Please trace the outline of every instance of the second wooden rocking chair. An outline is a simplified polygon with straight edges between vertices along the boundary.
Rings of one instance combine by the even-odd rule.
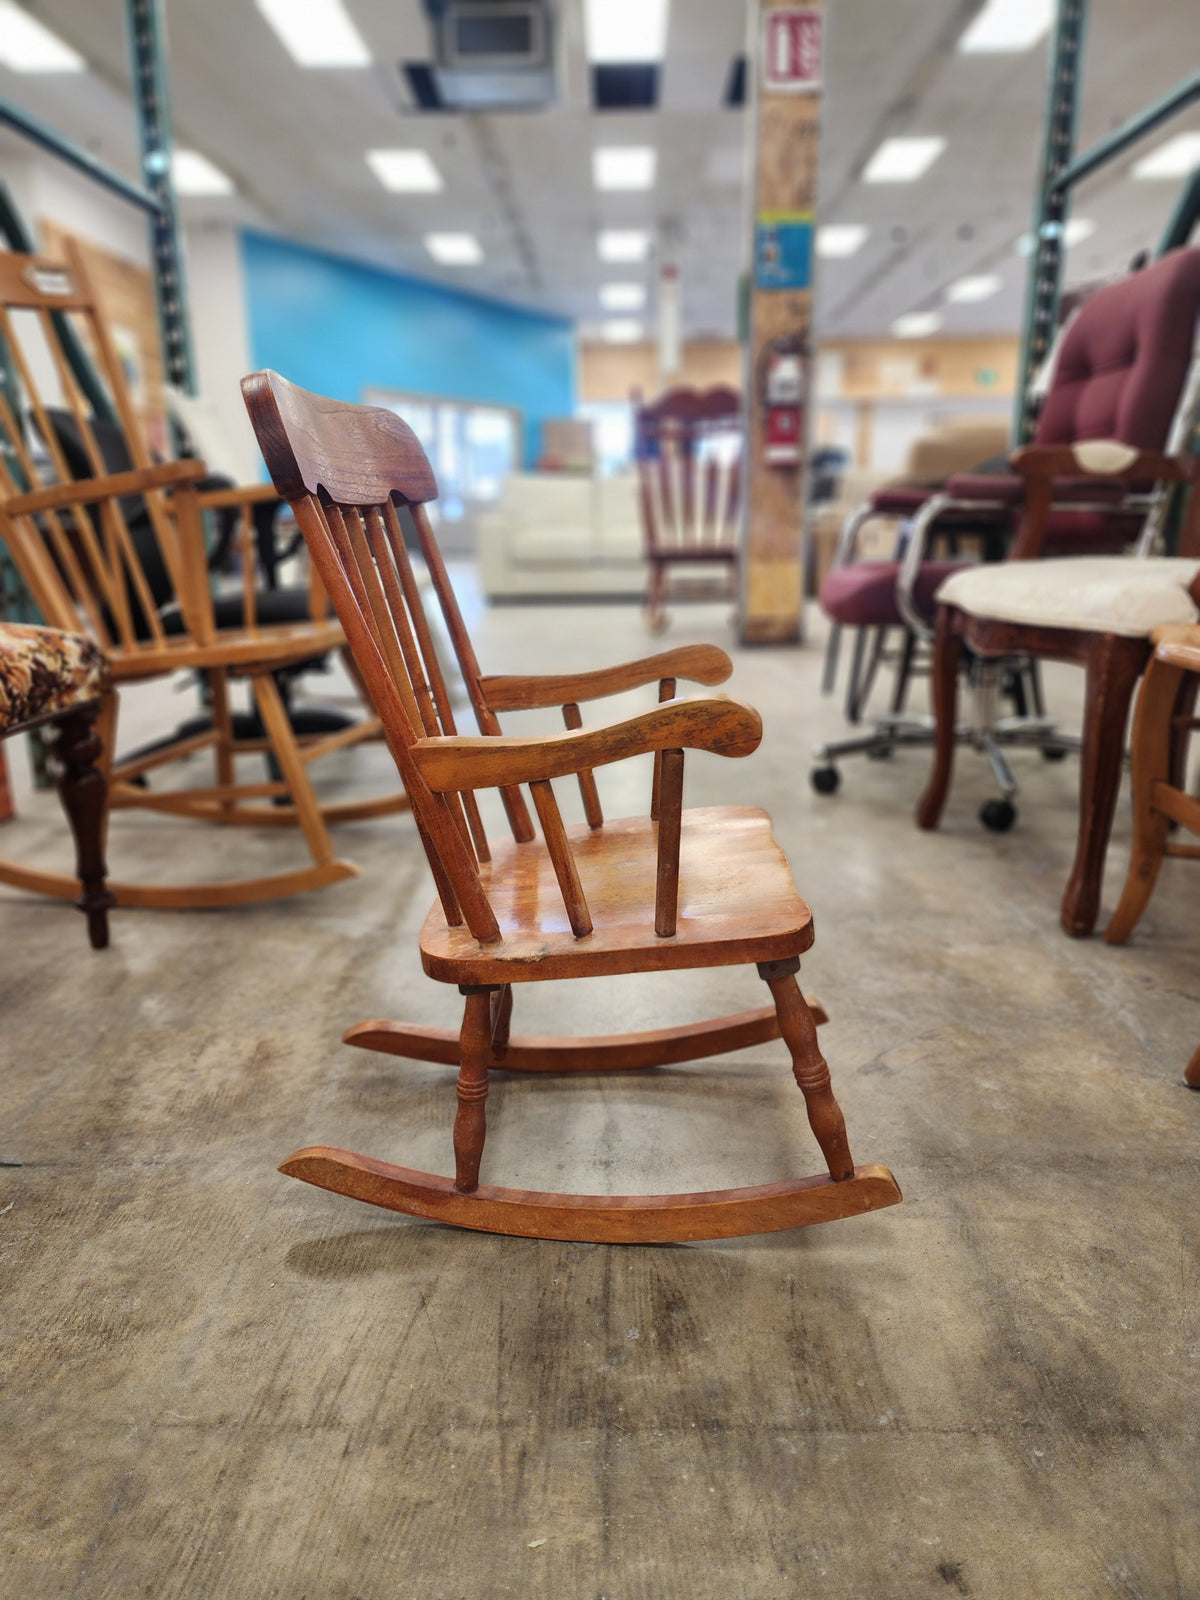
[[[412,430],[391,412],[320,399],[267,372],[243,381],[247,405],[273,481],[291,504],[383,723],[439,890],[419,941],[426,974],[461,988],[466,1006],[460,1032],[373,1021],[349,1030],[347,1042],[409,1058],[459,1065],[452,1179],[322,1145],[295,1152],[280,1170],[308,1182],[382,1207],[489,1232],[585,1241],[648,1242],[724,1237],[789,1228],[877,1209],[901,1198],[886,1167],[854,1166],[810,1008],[796,982],[800,954],[813,943],[812,914],[797,893],[765,812],[747,807],[681,809],[685,748],[736,757],[753,753],[762,737],[758,713],[725,697],[674,698],[676,676],[714,684],[729,674],[728,656],[712,647],[692,647],[609,671],[548,678],[481,678],[423,507],[438,489]],[[783,1036],[828,1174],[717,1192],[605,1196],[534,1192],[480,1185],[489,1072],[604,1072],[647,1068],[719,1054]],[[590,1039],[509,1037],[514,985],[579,977],[734,965],[753,962],[771,992],[771,1005],[693,1026]],[[409,506],[484,736],[458,736],[396,513]],[[605,822],[591,769],[650,751],[657,755],[651,815]],[[658,679],[662,704],[621,724],[583,730],[578,703]],[[561,704],[568,732],[547,737],[501,737],[495,708]],[[485,839],[474,791],[500,787],[513,829],[513,840]],[[587,824],[564,826],[551,781],[571,774],[580,779]],[[536,840],[517,785],[528,784],[543,833]]]

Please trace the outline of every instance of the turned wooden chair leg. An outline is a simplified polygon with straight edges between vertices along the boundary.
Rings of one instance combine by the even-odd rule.
[[[490,1053],[490,1059],[495,1063],[503,1062],[507,1053],[509,1041],[513,1001],[512,984],[505,984],[502,989],[495,991],[492,1007],[492,1019]]]
[[[1104,863],[1121,779],[1129,705],[1137,680],[1145,664],[1149,644],[1145,640],[1104,634],[1091,646],[1086,667],[1086,686],[1080,767],[1080,816],[1075,859],[1061,905],[1060,921],[1067,934],[1086,938],[1094,929],[1099,910]]]
[[[962,647],[959,613],[952,607],[943,605],[938,608],[937,626],[930,680],[931,700],[936,723],[934,763],[925,789],[917,805],[916,822],[922,830],[931,830],[937,828],[946,801],[952,776],[956,742],[958,679]]]
[[[456,1173],[455,1188],[460,1193],[472,1193],[478,1186],[479,1169],[486,1136],[486,1102],[488,1091],[488,1060],[493,1031],[492,996],[498,991],[487,987],[460,987],[466,999],[463,1022],[460,1033],[460,1067],[457,1084],[458,1105],[453,1134]]]
[[[58,735],[54,753],[60,767],[58,791],[72,829],[76,852],[76,871],[83,888],[75,904],[86,914],[90,945],[97,950],[107,947],[109,940],[107,912],[115,903],[115,895],[105,886],[107,873],[103,837],[107,790],[106,776],[97,764],[103,747],[95,726],[99,707],[91,704],[64,715],[57,724]]]
[[[770,989],[775,1005],[781,1034],[791,1053],[794,1077],[804,1097],[810,1125],[833,1179],[842,1180],[854,1176],[854,1166],[849,1148],[843,1115],[832,1090],[828,1067],[819,1049],[815,1023],[795,977],[800,965],[798,958],[783,961],[758,964],[757,970]]]
[[[1122,896],[1104,935],[1109,944],[1125,943],[1150,901],[1164,857],[1169,833],[1169,820],[1153,808],[1154,785],[1170,782],[1179,756],[1171,724],[1172,715],[1179,703],[1182,671],[1159,661],[1151,661],[1138,701],[1133,733],[1133,788],[1134,822],[1130,860]]]

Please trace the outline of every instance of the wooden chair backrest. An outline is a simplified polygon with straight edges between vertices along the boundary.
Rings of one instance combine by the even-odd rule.
[[[269,371],[244,378],[242,389],[258,441],[276,489],[291,504],[318,573],[338,615],[374,703],[409,796],[448,923],[466,926],[481,943],[494,943],[501,935],[481,882],[477,864],[488,859],[488,847],[473,792],[445,795],[430,790],[410,754],[417,739],[457,733],[448,693],[406,546],[398,508],[409,507],[423,556],[483,734],[499,734],[499,723],[481,693],[478,663],[424,507],[438,494],[435,478],[415,434],[401,418],[386,409],[337,402],[308,393]],[[512,790],[505,796],[515,837],[528,841],[534,834],[521,797]]]
[[[108,652],[152,650],[191,639],[208,644],[214,631],[201,528],[193,499],[182,516],[170,510],[163,489],[139,486],[136,475],[154,469],[111,330],[99,310],[81,256],[73,249],[67,262],[0,252],[0,337],[7,352],[14,391],[0,395],[0,529],[25,584],[47,624],[90,634]],[[81,479],[79,499],[35,512],[9,512],[7,502],[75,479],[59,430],[65,425],[96,478],[111,473],[114,444],[125,446],[132,475],[128,495],[97,500]],[[111,421],[96,418],[64,351],[64,328],[71,328],[91,359],[121,438],[115,439]],[[158,613],[172,598],[179,603],[186,632],[167,637]]]
[[[711,547],[729,549],[737,543],[742,493],[744,427],[740,395],[731,388],[719,386],[703,391],[684,386],[670,390],[655,403],[639,406],[635,412],[635,454],[639,483],[639,505],[647,554]]]

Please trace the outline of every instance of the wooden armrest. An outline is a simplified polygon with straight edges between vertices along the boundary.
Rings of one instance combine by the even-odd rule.
[[[152,489],[167,489],[181,487],[207,475],[204,462],[186,460],[95,478],[72,480],[6,499],[3,503],[5,513],[15,516],[62,509],[130,495]]]
[[[542,781],[619,761],[631,756],[666,749],[696,749],[734,758],[751,754],[761,742],[762,720],[754,709],[725,696],[698,696],[669,702],[623,722],[598,728],[532,738],[485,736],[437,737],[416,741],[411,753],[425,779],[434,791],[447,792]]]
[[[1196,471],[1195,462],[1155,452],[1144,451],[1110,440],[1090,440],[1067,446],[1029,446],[1017,451],[1010,459],[1011,468],[1028,481],[1058,478],[1109,478],[1134,482],[1147,482],[1155,480],[1186,481]]]
[[[640,687],[669,677],[711,686],[726,681],[732,672],[732,664],[726,652],[713,645],[693,645],[674,649],[617,666],[578,674],[526,676],[488,676],[479,680],[487,705],[494,711],[528,709],[583,702]]]

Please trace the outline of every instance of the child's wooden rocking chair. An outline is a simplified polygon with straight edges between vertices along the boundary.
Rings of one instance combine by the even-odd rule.
[[[459,1065],[454,1180],[325,1146],[298,1150],[280,1169],[291,1176],[386,1208],[490,1232],[584,1241],[653,1242],[725,1237],[789,1228],[865,1212],[898,1202],[899,1189],[884,1166],[854,1167],[810,1009],[796,982],[800,954],[813,942],[812,914],[796,892],[765,813],[744,807],[682,811],[683,750],[690,748],[743,757],[758,747],[762,725],[754,710],[720,696],[673,699],[621,724],[582,731],[576,702],[658,679],[673,697],[675,676],[719,683],[730,670],[722,651],[691,648],[608,672],[553,679],[481,679],[423,507],[438,491],[412,430],[392,413],[318,398],[267,372],[242,382],[248,408],[275,486],[292,506],[379,713],[421,831],[439,894],[420,936],[424,968],[432,978],[458,985],[467,1002],[461,1032],[370,1022],[349,1031],[347,1041],[401,1056]],[[692,1194],[609,1196],[540,1193],[479,1185],[489,1068],[536,1072],[598,1072],[644,1068],[719,1054],[783,1036],[829,1174],[753,1187]],[[689,1027],[598,1039],[509,1038],[513,983],[752,963],[769,987],[773,1005]],[[397,505],[409,505],[485,736],[458,737],[398,522]],[[652,815],[603,823],[590,769],[651,750],[657,754]],[[500,738],[495,707],[562,703],[569,732],[540,738]],[[494,786],[503,792],[515,839],[488,844],[472,791]],[[568,774],[580,777],[589,826],[564,827],[550,781]],[[529,784],[544,838],[535,840],[518,788]]]

